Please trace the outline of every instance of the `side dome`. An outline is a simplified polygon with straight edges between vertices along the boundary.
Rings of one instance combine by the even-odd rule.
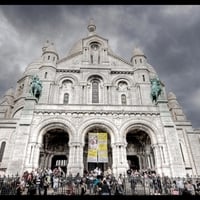
[[[176,100],[176,97],[174,93],[173,92],[169,92],[167,97],[169,101],[170,100]]]
[[[11,88],[7,90],[4,96],[14,96],[14,92],[13,88]]]
[[[40,59],[37,60],[29,64],[25,70],[23,74],[24,75],[31,75],[35,73],[39,68],[41,65],[42,60]]]
[[[133,51],[133,57],[136,56],[145,56],[145,55],[141,49],[139,48],[135,48]]]

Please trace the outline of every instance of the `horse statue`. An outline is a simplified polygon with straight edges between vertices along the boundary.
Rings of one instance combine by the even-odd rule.
[[[31,84],[30,92],[32,95],[33,96],[38,99],[40,98],[42,89],[42,85],[41,81],[40,81],[38,76],[36,75],[35,74],[32,78],[32,80],[30,84]]]
[[[156,103],[159,96],[160,95],[162,90],[160,81],[158,78],[154,78],[150,80],[151,84],[151,98],[153,103],[155,101]]]

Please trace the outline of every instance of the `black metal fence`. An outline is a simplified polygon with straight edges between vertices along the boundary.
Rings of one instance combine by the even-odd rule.
[[[124,177],[123,185],[121,186],[117,183],[117,179],[113,176],[109,181],[110,195],[182,195],[188,183],[195,189],[189,195],[200,195],[200,177],[192,178],[188,177],[184,178],[176,177],[168,178],[170,177],[159,177],[161,178],[156,177],[156,180],[160,179],[160,183],[154,181],[155,177],[133,176]],[[74,177],[60,177],[59,180],[58,188],[54,189],[51,184],[47,190],[47,195],[81,195],[81,189],[82,185],[80,184],[80,180],[78,180]],[[17,193],[16,189],[19,182],[20,177],[16,176],[4,176],[0,178],[0,195],[16,195]],[[82,179],[86,186],[86,191],[84,195],[99,195],[98,186],[99,185],[95,185],[93,181],[87,179],[82,177]],[[185,187],[181,189],[176,184],[181,180]],[[25,188],[21,195],[27,195],[27,188]],[[41,194],[42,196],[45,189],[41,188]],[[36,190],[36,195],[38,194]]]
[[[0,195],[16,195],[16,191],[18,180],[19,182],[19,177],[17,176],[5,176],[1,177],[0,175]]]

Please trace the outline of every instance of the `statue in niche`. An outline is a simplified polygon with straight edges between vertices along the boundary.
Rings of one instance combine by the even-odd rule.
[[[128,83],[124,82],[121,81],[118,86],[120,91],[124,91],[127,90],[127,84]]]
[[[91,45],[91,63],[94,64],[99,64],[100,62],[99,51],[99,47],[98,43],[94,43],[92,44]]]
[[[63,87],[67,89],[71,89],[72,87],[72,82],[68,80],[64,81],[63,82]]]
[[[151,96],[152,102],[155,102],[156,103],[158,98],[160,95],[162,90],[160,80],[158,78],[154,78],[150,80],[151,84]]]

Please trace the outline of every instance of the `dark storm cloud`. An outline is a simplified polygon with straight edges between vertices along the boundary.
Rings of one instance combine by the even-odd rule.
[[[152,65],[157,72],[159,77],[165,85],[167,92],[171,91],[174,92],[188,119],[192,121],[193,127],[199,127],[200,125],[198,118],[200,114],[200,104],[198,100],[200,97],[200,83],[199,79],[200,69],[198,62],[200,49],[200,6],[177,6],[143,5],[78,5],[63,5],[55,6],[41,5],[27,6],[0,6],[0,13],[1,20],[0,25],[1,30],[0,37],[0,45],[1,49],[0,58],[0,94],[2,94],[11,87],[15,87],[17,81],[24,71],[28,64],[41,56],[42,50],[42,46],[47,39],[55,43],[60,58],[65,57],[75,42],[88,35],[87,26],[90,18],[93,18],[97,27],[96,33],[109,40],[109,43],[113,51],[120,56],[130,61],[133,50],[136,46],[141,48],[147,57],[148,63]]]

